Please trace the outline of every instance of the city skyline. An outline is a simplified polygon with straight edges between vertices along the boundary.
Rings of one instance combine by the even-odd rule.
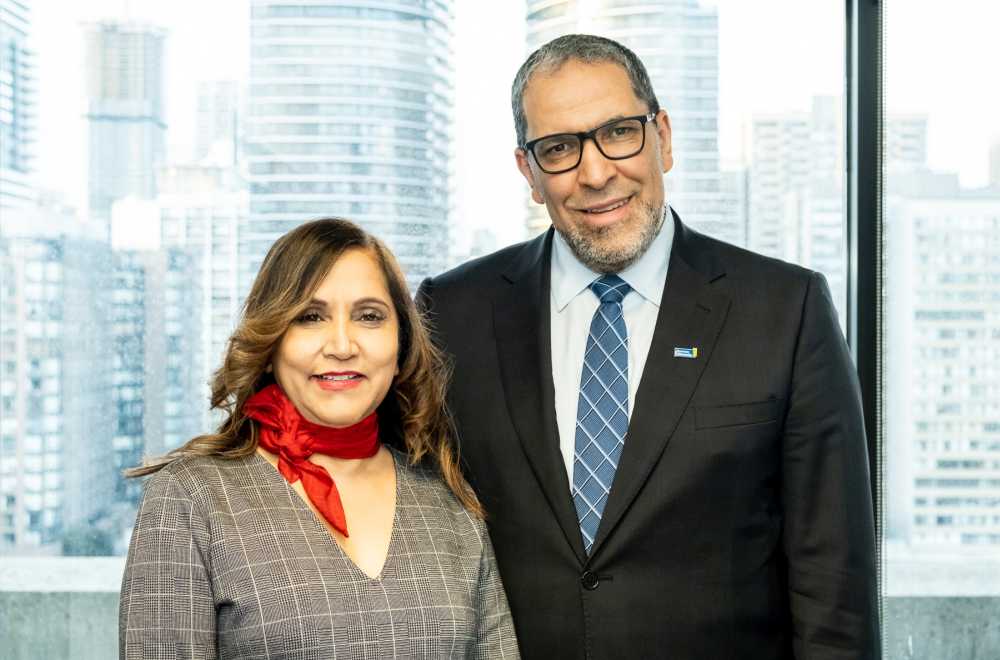
[[[183,441],[209,421],[209,416],[184,416],[183,412],[205,398],[204,384],[214,367],[245,291],[240,290],[256,269],[263,248],[298,221],[343,208],[389,240],[410,272],[411,283],[445,268],[444,236],[460,223],[447,213],[461,204],[448,201],[447,168],[432,169],[454,151],[468,127],[458,125],[452,134],[448,105],[451,87],[462,73],[452,73],[457,52],[450,47],[451,3],[442,1],[432,6],[434,28],[409,26],[397,16],[345,41],[332,28],[353,9],[331,8],[321,18],[301,16],[294,3],[254,1],[256,21],[246,26],[257,38],[251,39],[255,76],[244,90],[238,81],[219,79],[209,86],[192,79],[199,96],[189,109],[193,121],[187,125],[193,149],[213,151],[212,143],[231,144],[232,152],[211,162],[166,165],[154,147],[136,157],[136,169],[155,171],[165,185],[161,191],[148,186],[122,187],[107,200],[108,221],[106,230],[92,236],[110,238],[104,247],[97,241],[89,254],[61,265],[66,272],[85,273],[80,264],[100,264],[99,254],[113,255],[114,265],[105,275],[131,284],[110,287],[114,306],[112,334],[116,339],[114,383],[116,464],[121,468],[143,453],[158,453]],[[731,192],[747,202],[750,213],[747,244],[758,251],[824,271],[833,286],[842,318],[846,271],[843,234],[841,101],[835,94],[810,96],[808,110],[790,109],[753,116],[744,170],[724,173],[715,140],[722,130],[709,129],[685,151],[704,148],[700,166],[694,168],[710,196]],[[110,98],[129,101],[127,89],[142,89],[141,103],[155,110],[130,123],[149,122],[158,136],[154,140],[125,136],[98,138],[99,147],[112,147],[111,154],[98,160],[120,160],[113,143],[154,142],[182,129],[163,120],[159,99],[169,96],[167,76],[162,75],[170,30],[131,21],[82,24],[81,34],[98,35],[87,61],[93,111],[94,84],[113,89]],[[668,74],[695,78],[688,96],[677,92],[672,98],[679,108],[696,107],[714,127],[718,105],[714,53],[723,49],[714,27],[723,10],[705,9],[695,0],[668,0],[665,12],[595,14],[589,22],[572,20],[533,23],[530,3],[525,17],[527,48],[565,31],[586,28],[613,32],[619,29],[654,48],[651,62],[686,52],[657,49],[657,36],[635,32],[651,16],[671,25],[690,15],[699,25],[689,36],[705,66],[660,71],[654,82]],[[949,180],[953,198],[931,204],[941,221],[924,235],[943,230],[949,217],[965,217],[967,191],[957,173],[928,172],[933,131],[926,114],[890,115],[886,124],[889,193],[915,199],[926,192],[918,182],[912,193],[894,185],[913,175],[923,182]],[[5,321],[39,313],[26,305],[20,287],[37,291],[28,274],[47,270],[26,246],[49,240],[48,254],[64,254],[69,249],[58,242],[59,227],[45,227],[46,236],[34,236],[30,218],[6,233],[5,261],[10,291],[5,290]],[[22,378],[23,360],[29,365],[42,358],[44,341],[55,340],[55,353],[76,344],[49,333],[62,326],[31,322],[14,333],[30,350],[17,349],[18,362],[5,373]],[[938,309],[924,309],[919,295],[938,296],[938,290],[899,275],[893,280],[924,294],[899,293],[902,300],[915,299],[912,307],[893,308],[918,334],[937,329],[921,323]],[[405,197],[416,197],[428,205],[428,234],[412,230],[413,219],[397,209],[413,206]],[[60,473],[62,461],[56,461],[54,482],[80,494],[89,482],[76,473]],[[17,444],[49,452],[48,441],[24,435],[25,409],[19,402]],[[489,227],[465,226],[482,250],[503,246]],[[398,193],[400,206],[384,212],[384,223],[361,212],[374,200],[383,202]],[[64,519],[73,525],[102,513],[82,507],[76,496]],[[395,47],[357,51],[365,37],[385,40],[389,30],[396,30]],[[70,224],[73,211],[51,203],[30,217],[45,218],[47,212]],[[972,221],[982,223],[997,201],[997,194],[985,190],[975,199],[985,210]],[[65,407],[40,400],[36,407],[72,420],[80,405]],[[892,197],[889,221],[901,214],[917,223],[919,213]],[[158,359],[167,345],[192,357],[188,365]],[[39,523],[56,519],[41,504],[36,515],[20,507],[17,516]],[[81,417],[77,425],[100,434],[108,419]],[[952,470],[991,464],[988,459],[958,459]],[[25,401],[49,393],[42,379],[30,392],[17,394]],[[412,46],[429,57],[424,65],[414,67],[406,49]],[[677,113],[676,129],[683,131],[689,119],[700,120],[700,114]],[[89,114],[101,121],[124,107],[120,104]],[[53,368],[84,378],[72,360]],[[96,342],[106,328],[96,319],[87,327]],[[913,357],[938,354],[937,349],[917,343]],[[895,417],[896,429],[913,430],[907,413]],[[688,209],[683,182],[677,195],[683,216]],[[929,413],[917,406],[917,437]],[[984,311],[986,324],[996,322],[995,302]],[[565,13],[579,10],[570,0],[558,5]],[[932,530],[917,538],[950,538]],[[689,83],[675,81],[664,85],[676,91]],[[67,392],[82,388],[83,382],[70,381]],[[56,309],[52,321],[63,321],[64,313]],[[447,127],[438,131],[422,130],[425,125]],[[985,429],[987,450],[994,431]],[[916,524],[915,514],[897,512]],[[83,168],[93,179],[99,168]],[[913,479],[935,482],[926,473]],[[298,153],[304,145],[320,151]],[[118,43],[121,34],[128,35],[128,44]],[[690,133],[675,144],[689,144]],[[144,346],[143,351],[126,350],[128,346]],[[195,417],[201,426],[184,425]],[[976,381],[978,396],[987,391]],[[697,224],[699,211],[688,213]],[[312,206],[298,210],[302,199]],[[97,493],[107,484],[94,482]],[[85,219],[86,205],[76,210]],[[352,54],[363,56],[361,60],[346,59]],[[523,212],[523,191],[517,194]],[[44,123],[34,129],[44,135]],[[72,233],[82,233],[82,222]],[[246,106],[239,99],[247,92]]]
[[[433,210],[426,223],[448,238],[417,236],[415,245],[449,247],[438,259],[414,259],[393,243],[414,280],[525,238],[526,184],[514,166],[508,83],[532,44],[528,4],[433,0],[419,7],[453,7],[451,34],[425,47],[445,63],[432,83],[391,78],[406,52],[405,38],[388,51],[374,38],[343,42],[305,33],[253,43],[250,7],[316,6],[320,0],[205,3],[104,0],[69,4],[46,0],[0,0],[0,209],[0,558],[0,608],[17,614],[8,628],[15,657],[30,657],[66,638],[65,651],[107,657],[115,652],[115,597],[144,479],[123,480],[120,471],[217,427],[222,415],[208,408],[209,381],[218,368],[254,267],[246,241],[252,220],[287,222],[261,228],[257,250],[302,218],[275,207],[271,218],[252,217],[252,203],[296,202],[295,193],[319,191],[323,215],[403,187]],[[879,335],[874,438],[880,460],[871,467],[879,512],[880,621],[885,657],[977,657],[992,650],[990,610],[1000,594],[1000,261],[1000,86],[985,83],[1000,52],[992,37],[1000,7],[960,0],[946,12],[929,0],[886,0],[885,177],[877,237],[884,251],[873,325]],[[789,0],[666,0],[636,5],[615,0],[549,0],[538,4],[594,11],[577,24],[628,42],[637,32],[606,30],[608,17],[682,6],[718,20],[696,36],[715,41],[717,62],[694,68],[719,122],[700,158],[709,194],[741,205],[748,248],[825,273],[843,326],[847,313],[848,256],[844,208],[843,5]],[[159,113],[132,114],[113,104],[102,109],[96,164],[88,115],[85,34],[137,25],[152,36],[154,96],[162,96]],[[284,73],[250,78],[252,46],[265,68],[297,56],[341,68],[325,82],[311,68],[292,81]],[[115,188],[91,218],[88,181],[120,175],[127,158],[143,173],[144,186]],[[678,212],[691,226],[739,243],[718,225],[699,226],[701,208],[677,195]],[[283,148],[315,133],[315,143],[342,151],[304,160]],[[686,103],[684,82],[667,77],[657,95],[667,109]],[[344,212],[384,238],[406,223],[376,223],[352,206]],[[441,130],[421,134],[400,109],[433,116]],[[677,141],[678,177],[695,161],[687,135]],[[389,77],[336,78],[351,65]],[[661,53],[654,42],[650,52],[635,48],[652,69]],[[140,156],[119,153],[136,140],[150,146]],[[147,128],[119,132],[112,117]],[[450,113],[439,107],[449,88],[454,105]],[[133,58],[114,45],[116,63]],[[391,27],[371,27],[384,39]],[[679,112],[675,129],[688,131]]]
[[[59,191],[75,206],[85,193],[85,183],[79,180],[84,168],[85,135],[78,126],[83,121],[82,74],[62,54],[83,54],[80,23],[115,17],[150,21],[167,29],[167,122],[172,128],[168,144],[168,163],[189,162],[195,149],[198,80],[247,80],[249,68],[249,2],[197,4],[191,0],[163,3],[135,0],[96,0],[57,8],[55,2],[35,5],[33,30],[38,52],[39,119],[48,126],[36,146],[40,188]],[[719,10],[720,51],[719,146],[724,169],[749,160],[749,136],[754,115],[779,112],[808,112],[813,95],[839,95],[843,82],[843,47],[842,18],[835,3],[773,0],[763,5],[719,0],[700,3]],[[943,75],[939,68],[954,57],[985,63],[989,58],[974,49],[977,43],[994,43],[987,36],[988,26],[1000,23],[1000,6],[986,7],[964,0],[943,17],[930,0],[906,4],[908,29],[887,29],[886,66],[888,112],[925,115],[929,123],[928,164],[933,170],[958,172],[964,187],[980,187],[989,181],[989,144],[1000,142],[1000,87],[963,88],[965,77]],[[491,127],[482,148],[491,155],[488,167],[462,168],[463,155],[456,153],[454,240],[465,245],[478,228],[495,232],[498,247],[523,238],[523,222],[491,223],[476,209],[487,198],[496,217],[519,218],[523,213],[524,183],[513,164],[513,131],[509,108],[509,84],[525,54],[524,2],[500,3],[485,11],[462,0],[456,2],[456,67],[455,142],[464,143],[483,126]],[[935,50],[924,47],[920,35],[937,27],[943,28]],[[936,71],[935,84],[948,86],[928,95],[923,76]],[[970,11],[984,18],[967,24],[959,19]],[[669,90],[657,90],[669,110]],[[935,61],[935,53],[949,52],[949,60]],[[947,34],[964,36],[944,43]],[[790,32],[780,26],[792,24],[799,29]]]

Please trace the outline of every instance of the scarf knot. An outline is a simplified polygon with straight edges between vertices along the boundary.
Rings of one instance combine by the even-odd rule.
[[[379,450],[378,421],[375,412],[350,427],[336,428],[314,423],[304,418],[278,384],[271,384],[251,396],[243,406],[244,415],[259,422],[258,442],[261,447],[279,457],[278,470],[289,483],[293,484],[301,480],[304,489],[311,502],[332,527],[344,536],[348,536],[345,513],[336,485],[326,469],[308,460],[315,452],[342,459],[357,459],[372,457]]]

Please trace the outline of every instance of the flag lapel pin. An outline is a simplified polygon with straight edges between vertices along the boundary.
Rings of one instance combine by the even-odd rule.
[[[674,347],[673,357],[677,358],[696,359],[698,356],[698,347]]]

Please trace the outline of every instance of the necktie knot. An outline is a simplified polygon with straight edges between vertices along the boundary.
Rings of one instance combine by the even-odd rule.
[[[614,303],[621,303],[624,297],[631,291],[631,287],[623,280],[618,276],[614,274],[608,274],[591,283],[589,287],[599,299],[601,304]]]

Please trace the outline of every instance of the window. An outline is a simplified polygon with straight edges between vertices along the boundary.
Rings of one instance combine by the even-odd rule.
[[[121,481],[118,470],[178,444],[218,422],[207,410],[207,386],[259,261],[276,237],[305,219],[332,214],[353,217],[390,242],[414,285],[425,275],[529,237],[549,224],[544,208],[526,202],[525,184],[514,167],[509,85],[527,50],[568,31],[595,31],[620,40],[641,55],[673,124],[677,165],[667,178],[669,201],[685,221],[706,234],[825,273],[848,337],[854,322],[870,333],[881,323],[883,342],[860,363],[868,410],[884,461],[876,474],[882,518],[886,657],[971,658],[989,642],[947,622],[983,622],[1000,607],[1000,106],[992,48],[999,11],[989,2],[786,0],[758,3],[723,0],[493,3],[492,14],[471,0],[344,4],[332,2],[160,3],[147,0],[130,5],[138,21],[97,22],[106,3],[6,3],[0,52],[0,214],[0,341],[0,556],[27,580],[33,569],[16,561],[48,555],[88,555],[87,570],[68,571],[60,579],[97,576],[114,590],[141,486]],[[846,126],[859,118],[844,112],[845,8],[863,9],[854,19],[870,29],[885,6],[884,162],[876,162],[875,138],[859,130],[866,172],[884,168],[883,221],[850,216]],[[881,273],[882,288],[851,299],[852,267]],[[849,226],[864,232],[854,239],[884,246],[881,263],[862,249],[853,265]],[[149,110],[141,120],[126,114],[119,93]],[[859,64],[870,74],[878,62],[873,55]]]
[[[1000,13],[994,4],[963,1],[943,6],[932,1],[885,2],[885,146],[883,339],[884,345],[882,467],[883,552],[885,612],[884,635],[888,657],[974,657],[986,642],[984,622],[995,617],[1000,599],[1000,477],[1000,381],[996,367],[1000,362],[1000,299],[1000,133],[1000,92],[996,85],[975,83],[996,77],[992,60],[985,56],[994,40],[989,26],[1000,22]],[[926,35],[935,34],[935,48],[927,48]]]

